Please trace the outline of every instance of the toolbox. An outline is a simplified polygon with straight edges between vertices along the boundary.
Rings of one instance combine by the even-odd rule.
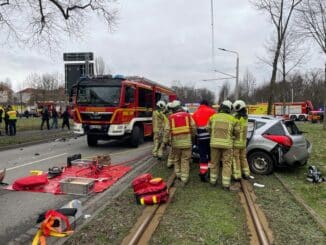
[[[68,194],[83,195],[87,195],[92,192],[94,188],[94,184],[95,180],[91,178],[73,177],[69,177],[62,179],[60,182],[60,186],[61,192]]]
[[[87,159],[76,159],[72,161],[71,160],[71,165],[73,166],[88,167],[92,164],[93,164],[93,160]]]

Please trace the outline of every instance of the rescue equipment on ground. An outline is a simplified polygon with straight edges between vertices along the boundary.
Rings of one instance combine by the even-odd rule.
[[[309,166],[308,169],[307,179],[309,182],[316,183],[320,183],[325,181],[325,178],[321,176],[321,172],[318,170],[316,166]]]
[[[50,236],[59,237],[65,237],[73,233],[73,231],[69,222],[68,217],[63,214],[62,213],[55,210],[48,210],[45,214],[45,218],[43,222],[41,223],[40,228],[37,232],[33,240],[32,245],[39,245],[37,244],[45,245],[46,243],[46,237]]]
[[[135,178],[132,182],[132,187],[133,187],[136,200],[137,204],[146,205],[150,205],[159,203],[163,203],[167,201],[169,196],[166,184],[162,178],[153,178],[150,174],[146,173]]]
[[[60,188],[61,192],[68,194],[83,195],[87,195],[91,193],[93,191],[94,187],[94,179],[89,178],[73,177],[67,177],[69,178],[62,179],[60,182]]]
[[[43,173],[43,171],[39,170],[30,170],[30,175],[42,175]]]
[[[6,168],[2,169],[4,170],[0,170],[0,187],[1,185],[4,186],[8,185],[8,184],[3,182],[5,176],[6,170]]]
[[[54,178],[61,175],[62,173],[62,168],[56,167],[51,167],[53,168],[49,168],[48,171],[48,177],[49,179]]]
[[[42,175],[33,175],[17,179],[13,184],[12,187],[13,189],[18,191],[27,190],[37,187],[41,187],[45,185],[49,182],[46,174]]]

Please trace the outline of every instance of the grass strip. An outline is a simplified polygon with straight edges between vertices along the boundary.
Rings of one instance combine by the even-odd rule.
[[[304,135],[312,144],[312,152],[307,165],[303,166],[299,168],[278,171],[278,175],[282,180],[287,185],[300,197],[301,197],[308,206],[315,210],[318,215],[324,220],[326,220],[326,182],[319,184],[312,184],[306,180],[306,175],[308,172],[308,165],[315,165],[324,177],[326,177],[326,131],[322,129],[322,124],[313,124],[306,122],[308,123],[299,123],[297,124],[300,129],[305,132]]]
[[[255,182],[262,183],[266,186],[263,188],[256,188],[255,190],[258,204],[261,206],[269,222],[269,224],[273,231],[275,240],[275,244],[324,244],[326,237],[324,232],[319,227],[308,213],[296,201],[284,188],[274,175],[268,176],[256,176]]]

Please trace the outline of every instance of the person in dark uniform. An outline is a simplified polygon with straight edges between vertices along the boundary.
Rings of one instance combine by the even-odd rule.
[[[70,129],[70,125],[69,121],[70,117],[68,110],[68,108],[65,108],[67,109],[63,112],[62,117],[63,120],[62,125],[62,131],[66,125],[69,131]]]
[[[47,107],[44,107],[42,113],[42,117],[41,130],[43,130],[44,121],[45,123],[46,121],[47,129],[50,130],[49,120],[50,114],[49,116],[49,112]]]

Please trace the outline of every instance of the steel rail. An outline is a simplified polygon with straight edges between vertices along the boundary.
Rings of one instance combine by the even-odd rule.
[[[160,206],[161,205],[155,205],[153,206],[148,206],[144,209],[143,214],[143,216],[145,216],[144,220],[139,224],[136,223],[134,227],[137,226],[137,229],[130,234],[123,240],[121,244],[124,245],[137,245],[142,236],[145,232],[152,221],[152,220]],[[172,187],[176,177],[175,173],[173,173],[167,182],[167,186],[168,190]]]
[[[254,203],[249,192],[243,179],[241,179],[241,184],[242,190],[245,196],[246,201],[251,215],[255,226],[258,237],[262,245],[268,245],[269,243],[268,239],[266,235],[262,225],[259,219],[257,212],[255,208]]]

